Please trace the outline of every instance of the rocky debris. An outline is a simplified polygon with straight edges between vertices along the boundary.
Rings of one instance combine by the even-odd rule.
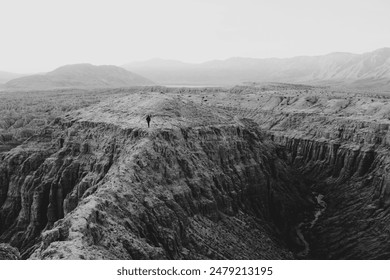
[[[18,260],[20,259],[20,255],[18,249],[9,245],[9,244],[4,243],[0,243],[0,260]]]

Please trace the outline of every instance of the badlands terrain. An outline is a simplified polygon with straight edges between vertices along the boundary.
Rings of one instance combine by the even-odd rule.
[[[11,103],[14,96],[32,105],[41,100],[70,96],[84,102],[64,109],[55,108],[41,113],[40,118],[47,120],[23,137],[21,128],[15,128],[12,120],[2,131],[0,160],[0,259],[25,259],[390,259],[390,178],[388,174],[390,163],[390,98],[383,94],[338,90],[322,87],[282,84],[254,84],[229,88],[174,88],[158,87],[124,88],[113,90],[86,90],[81,93],[72,91],[4,94],[14,112],[20,112],[17,106],[22,102]],[[148,114],[152,115],[151,128],[147,127],[145,119]]]

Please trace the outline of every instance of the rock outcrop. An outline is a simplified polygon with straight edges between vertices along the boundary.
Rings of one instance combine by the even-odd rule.
[[[18,249],[13,247],[8,244],[4,243],[0,243],[0,260],[18,260],[20,259],[20,255]]]

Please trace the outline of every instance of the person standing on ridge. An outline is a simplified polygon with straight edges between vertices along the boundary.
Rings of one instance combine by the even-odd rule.
[[[151,116],[149,113],[146,118],[147,123],[148,125],[148,129],[150,126]]]

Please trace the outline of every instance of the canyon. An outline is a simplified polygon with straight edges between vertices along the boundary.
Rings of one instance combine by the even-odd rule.
[[[8,258],[37,259],[367,259],[390,259],[390,178],[387,173],[389,167],[390,119],[390,98],[384,95],[337,91],[321,87],[281,84],[268,84],[227,88],[186,88],[144,87],[62,115],[22,144],[0,154],[0,244],[0,252]],[[153,115],[149,130],[145,119],[148,114]]]

